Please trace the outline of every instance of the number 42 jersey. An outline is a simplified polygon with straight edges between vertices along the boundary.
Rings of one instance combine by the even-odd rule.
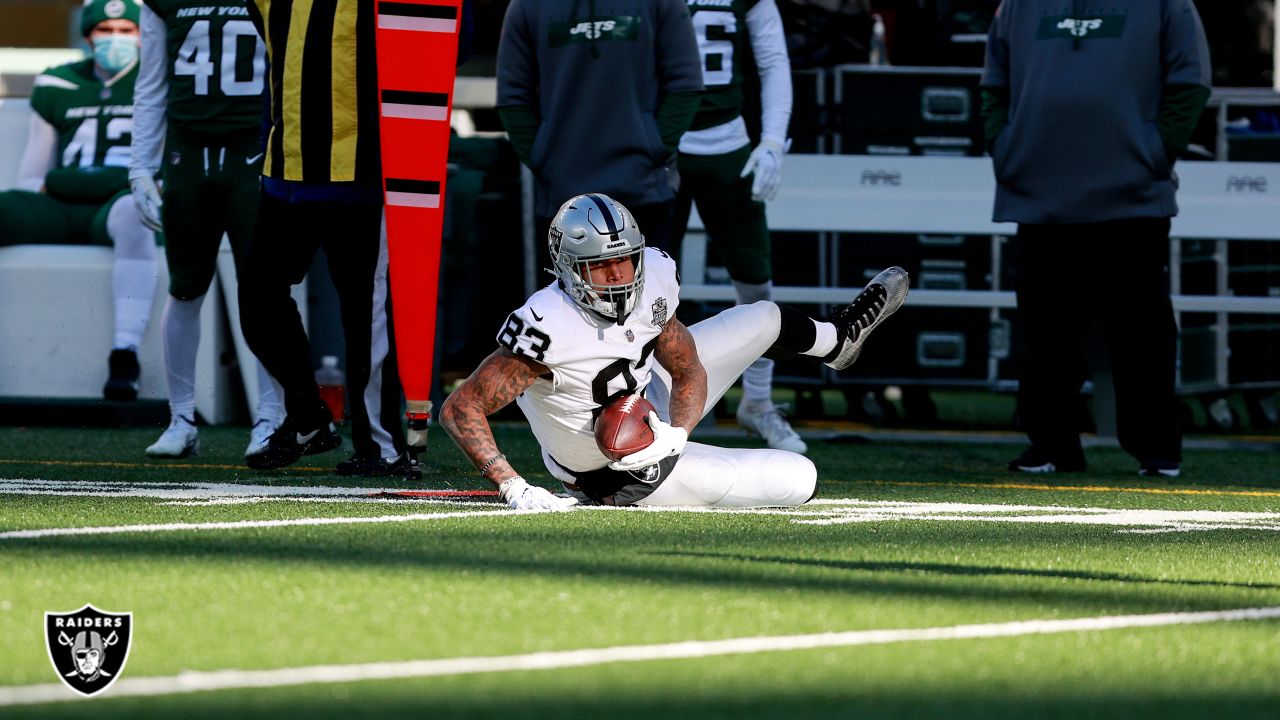
[[[572,471],[584,472],[604,467],[609,461],[597,448],[592,427],[597,410],[619,394],[640,393],[647,387],[655,361],[653,356],[659,334],[674,317],[678,305],[679,285],[674,261],[659,249],[644,249],[644,282],[639,302],[621,327],[580,308],[555,282],[533,294],[523,306],[510,314],[497,338],[499,344],[516,354],[526,356],[550,368],[550,376],[540,378],[516,400],[539,443],[559,464]]]
[[[168,94],[166,113],[169,121],[191,132],[212,136],[260,130],[264,109],[262,95],[265,88],[266,46],[253,23],[245,0],[145,0],[147,6],[164,21],[166,32]]]

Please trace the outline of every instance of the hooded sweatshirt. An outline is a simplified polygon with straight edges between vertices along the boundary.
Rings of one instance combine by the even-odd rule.
[[[563,201],[583,192],[604,192],[627,205],[651,204],[672,199],[675,191],[674,148],[697,106],[697,92],[702,90],[700,57],[685,0],[513,0],[506,13],[498,53],[497,106],[517,148],[537,179],[536,215],[551,217]],[[665,138],[659,127],[660,110],[675,96],[688,96],[687,108],[674,138]],[[529,122],[523,129],[533,142],[521,143],[522,128],[513,127],[512,120]]]
[[[1210,90],[1210,62],[1203,28],[1191,0],[1004,0],[990,29],[982,85],[997,188],[993,220],[1023,223],[1083,223],[1146,217],[1170,217],[1177,214],[1172,152],[1184,148]]]

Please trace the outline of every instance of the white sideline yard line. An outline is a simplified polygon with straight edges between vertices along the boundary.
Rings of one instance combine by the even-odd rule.
[[[1280,513],[1191,510],[1156,510],[1085,507],[865,501],[851,500],[813,508],[798,508],[616,507],[602,506],[580,508],[575,512],[685,513],[690,514],[732,514],[785,517],[791,524],[821,526],[910,521],[1040,524],[1115,527],[1118,532],[1143,532],[1147,533],[1228,530],[1280,532]],[[374,516],[310,517],[284,519],[147,524],[59,528],[35,528],[0,532],[0,541],[67,536],[222,530],[354,524],[388,524],[464,518],[511,518],[544,512],[510,510],[498,503],[492,509]],[[271,498],[278,500],[298,500],[294,498]]]
[[[947,502],[877,501],[854,499],[819,499],[797,508],[633,507],[586,507],[577,511],[751,515],[781,517],[796,525],[824,526],[911,521],[1077,525],[1116,528],[1116,532],[1146,534],[1230,530],[1280,532],[1280,513],[1268,512],[1089,507],[1075,506]],[[368,487],[242,485],[231,483],[193,483],[185,484],[121,481],[59,481],[0,478],[0,495],[7,494],[153,498],[167,505],[199,506],[252,504],[277,502],[330,504],[457,505],[464,501],[453,498],[384,498]],[[0,541],[75,535],[93,535],[380,523],[399,523],[470,517],[510,517],[523,515],[496,503],[485,510],[449,511],[369,517],[330,517],[64,528],[38,528],[0,532]]]
[[[1057,620],[1036,620],[923,628],[851,631],[782,636],[761,636],[718,640],[542,652],[502,656],[480,656],[358,664],[309,666],[263,670],[188,671],[176,675],[120,679],[104,697],[140,697],[234,689],[261,689],[319,683],[337,683],[583,667],[615,663],[708,658],[718,656],[940,640],[979,639],[1243,621],[1280,619],[1280,606],[1213,611],[1091,617]],[[85,699],[57,682],[44,684],[0,687],[0,706],[58,702]]]

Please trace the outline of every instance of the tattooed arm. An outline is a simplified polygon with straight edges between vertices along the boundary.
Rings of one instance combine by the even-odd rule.
[[[691,432],[701,418],[706,404],[708,390],[706,372],[698,357],[695,342],[687,327],[677,319],[672,318],[659,336],[654,356],[670,374],[672,378],[670,409],[670,423]]]
[[[549,372],[547,367],[528,358],[515,355],[504,348],[499,348],[484,360],[476,370],[445,400],[440,413],[440,424],[478,470],[484,466],[484,474],[496,487],[503,481],[518,474],[504,457],[500,457],[487,417],[510,403],[523,392],[540,376]],[[485,467],[495,457],[499,458]]]

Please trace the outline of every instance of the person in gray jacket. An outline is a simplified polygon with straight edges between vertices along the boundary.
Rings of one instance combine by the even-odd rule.
[[[1142,476],[1177,477],[1182,456],[1175,379],[1177,329],[1168,290],[1169,219],[1176,214],[1174,161],[1186,145],[1210,93],[1210,62],[1202,24],[1191,0],[1061,0],[1003,0],[990,29],[983,78],[983,115],[997,183],[993,220],[1019,223],[1012,250],[1023,356],[1017,411],[1031,447],[1008,464],[1010,470],[1026,472],[1083,471],[1086,466],[1076,421],[1077,395],[1087,375],[1086,338],[1090,322],[1101,322],[1116,388],[1117,426],[1121,447],[1138,460]]]
[[[686,0],[624,0],[598,12],[595,0],[512,0],[505,15],[497,59],[497,109],[519,157],[536,176],[536,230],[544,235],[559,204],[580,193],[603,192],[625,204],[646,232],[646,245],[663,250],[668,245],[677,181],[675,151],[698,106],[702,84],[701,61]]]

